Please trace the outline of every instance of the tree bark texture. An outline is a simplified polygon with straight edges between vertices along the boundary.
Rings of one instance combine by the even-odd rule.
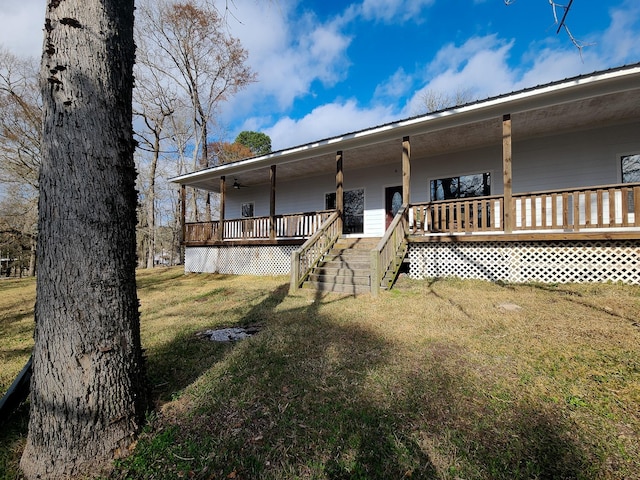
[[[37,298],[35,310],[35,339],[29,432],[20,466],[27,478],[61,478],[90,475],[108,466],[112,458],[125,454],[143,420],[147,402],[144,364],[140,341],[139,315],[135,281],[135,244],[136,202],[131,103],[134,55],[133,28],[134,0],[48,0],[47,5],[44,48],[41,67],[41,84],[44,105],[42,165],[41,169],[37,253]]]

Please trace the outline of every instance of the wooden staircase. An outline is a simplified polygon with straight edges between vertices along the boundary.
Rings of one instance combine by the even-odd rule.
[[[311,273],[303,285],[303,288],[311,288],[325,292],[334,292],[356,294],[369,293],[371,289],[371,250],[375,248],[380,239],[367,237],[361,238],[344,238],[338,240]]]

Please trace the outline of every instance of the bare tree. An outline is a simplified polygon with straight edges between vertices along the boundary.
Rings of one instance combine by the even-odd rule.
[[[474,100],[473,91],[470,89],[458,89],[452,94],[450,94],[433,90],[428,90],[421,95],[422,103],[425,113],[430,113],[465,104]]]
[[[0,253],[6,260],[5,270],[1,274],[9,275],[11,269],[20,276],[26,274],[33,277],[35,269],[35,255],[37,212],[37,199],[33,196],[31,191],[23,185],[13,184],[7,184],[4,197],[0,200]]]
[[[236,142],[232,143],[226,142],[212,142],[209,146],[208,150],[211,156],[210,163],[214,165],[229,163],[254,156],[253,151],[248,147],[242,144]]]
[[[147,37],[147,43],[155,61],[154,67],[169,81],[181,86],[191,106],[195,137],[193,152],[193,169],[208,167],[208,134],[216,107],[221,102],[255,80],[255,76],[246,64],[247,53],[237,39],[227,34],[223,19],[211,2],[196,3],[191,0],[176,2],[169,0],[144,0],[139,7],[140,32]],[[210,219],[210,201],[207,196],[205,211],[206,220]]]
[[[40,77],[43,105],[42,161],[39,180],[38,261],[35,315],[35,337],[29,431],[20,465],[27,479],[68,477],[91,474],[109,465],[111,460],[127,452],[144,418],[147,402],[135,278],[135,171],[133,159],[132,106],[133,65],[135,50],[133,36],[134,0],[51,0],[46,7],[45,38]]]
[[[142,120],[142,124],[136,131],[141,152],[150,156],[148,168],[144,170],[146,174],[146,189],[142,192],[145,200],[146,232],[146,268],[154,268],[156,221],[156,179],[162,144],[173,137],[167,130],[171,125],[168,120],[175,112],[178,102],[177,95],[173,90],[172,85],[167,85],[155,70],[145,42],[147,37],[138,33],[136,42],[137,48],[137,63],[135,68],[137,83],[134,92],[134,113]]]
[[[40,143],[42,104],[37,84],[38,78],[37,67],[34,61],[30,59],[20,59],[5,49],[0,47],[0,112],[0,161],[2,165],[0,172],[0,177],[4,182],[19,183],[25,183],[37,190],[37,180],[40,161]]]
[[[38,194],[38,175],[41,159],[41,129],[42,103],[38,85],[38,69],[35,61],[31,59],[20,59],[5,49],[0,47],[0,129],[0,180],[12,188],[11,199],[12,208],[0,208],[0,223],[12,226],[13,236],[19,244],[29,245],[29,261],[28,274],[33,275],[35,271],[36,219],[34,213]],[[19,210],[22,215],[12,215]]]
[[[554,21],[554,23],[557,27],[556,34],[560,33],[561,30],[564,30],[572,43],[579,51],[581,56],[584,48],[593,44],[589,43],[585,43],[577,39],[571,32],[567,23],[567,18],[573,2],[573,0],[569,0],[567,4],[565,5],[559,3],[554,0],[547,0],[551,8]],[[516,2],[516,0],[504,0],[505,5],[509,6]],[[561,15],[558,15],[559,11]]]

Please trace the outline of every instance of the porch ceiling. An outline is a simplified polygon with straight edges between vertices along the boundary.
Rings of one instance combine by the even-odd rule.
[[[391,162],[401,163],[402,136],[410,135],[412,160],[485,146],[502,144],[502,114],[511,112],[513,141],[534,137],[553,135],[574,130],[594,128],[599,126],[621,124],[638,121],[640,109],[640,87],[621,91],[541,105],[520,105],[516,102],[507,102],[489,107],[459,120],[456,111],[450,112],[421,123],[389,126],[388,131],[381,127],[381,133],[367,141],[359,138],[357,133],[308,145],[270,158],[244,161],[204,171],[180,180],[181,184],[218,192],[221,175],[226,175],[228,189],[236,178],[242,185],[253,186],[269,183],[269,168],[272,163],[277,165],[277,181],[281,182],[325,174],[335,174],[336,151],[342,150],[345,175],[348,171]]]

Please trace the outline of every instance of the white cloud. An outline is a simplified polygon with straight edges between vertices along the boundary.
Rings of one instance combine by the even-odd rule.
[[[626,0],[620,9],[611,9],[610,14],[611,18],[611,22],[609,27],[597,41],[597,48],[601,53],[601,55],[609,58],[612,64],[618,64],[640,60],[640,4],[635,0]]]
[[[374,99],[377,101],[394,101],[405,96],[413,87],[413,76],[406,73],[404,69],[401,66],[394,74],[376,87],[374,94]]]
[[[18,56],[30,56],[39,58],[42,51],[44,19],[45,13],[45,0],[1,0],[0,5],[0,17],[1,21],[0,36],[0,43],[14,54]]]
[[[363,0],[361,7],[361,12],[364,19],[376,21],[381,21],[389,23],[398,19],[402,21],[414,20],[420,22],[420,13],[424,8],[432,5],[436,0]]]
[[[311,142],[317,140],[359,130],[386,123],[397,119],[391,109],[385,107],[363,108],[359,107],[354,99],[343,103],[331,103],[316,108],[301,119],[293,119],[289,117],[280,118],[272,127],[262,129],[271,137],[274,150],[282,149]]]
[[[423,98],[427,92],[452,96],[460,92],[470,92],[474,98],[481,98],[509,91],[514,83],[514,73],[508,65],[508,56],[513,43],[499,39],[495,34],[483,37],[473,37],[458,47],[450,43],[441,49],[430,64],[426,68],[424,74],[424,86],[418,90],[408,102],[404,109],[404,115],[409,116],[424,111]]]
[[[293,2],[256,2],[252,0],[238,0],[233,3],[238,8],[234,15],[242,19],[242,24],[231,24],[232,32],[249,52],[249,63],[258,76],[258,81],[232,99],[225,111],[234,115],[254,112],[257,106],[267,104],[272,112],[282,111],[290,107],[297,98],[311,94],[314,82],[319,82],[326,86],[331,86],[346,78],[349,62],[346,52],[352,38],[341,31],[342,23],[340,19],[325,23],[320,22],[313,13],[305,13],[301,17]]]

